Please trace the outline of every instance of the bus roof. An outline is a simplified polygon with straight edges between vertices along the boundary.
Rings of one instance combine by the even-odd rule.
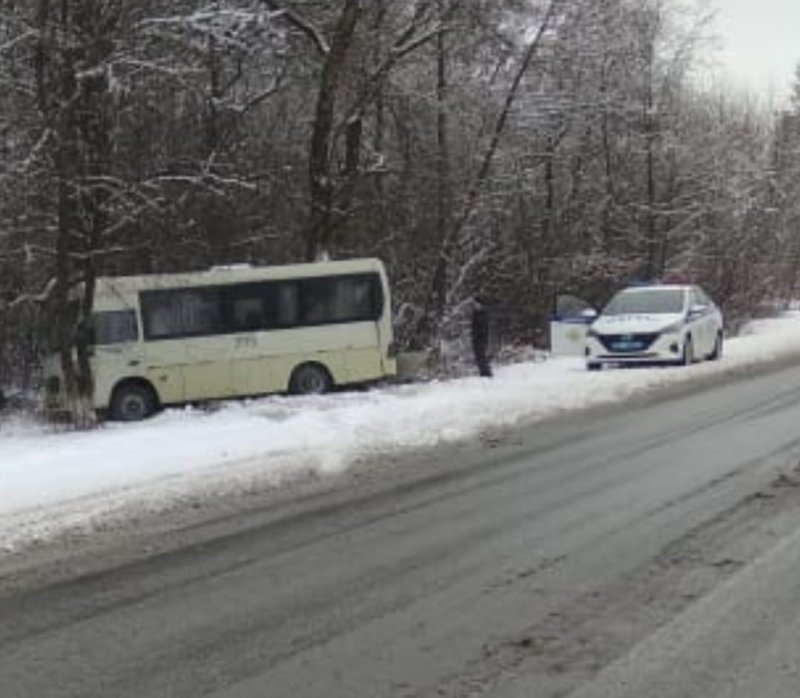
[[[347,274],[383,270],[383,263],[378,258],[357,258],[352,259],[281,265],[261,266],[234,265],[215,267],[203,271],[111,277],[99,277],[96,282],[96,295],[117,294],[142,290],[222,285],[277,279],[284,279]]]

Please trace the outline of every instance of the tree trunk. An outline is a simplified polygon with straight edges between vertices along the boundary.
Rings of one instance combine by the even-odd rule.
[[[86,429],[97,423],[93,405],[94,385],[91,363],[91,343],[90,331],[96,274],[96,256],[106,224],[106,202],[108,195],[98,184],[99,179],[110,173],[111,142],[110,95],[105,65],[114,46],[105,33],[96,34],[97,8],[92,5],[61,5],[59,18],[51,17],[48,0],[41,0],[39,16],[41,35],[37,58],[38,93],[42,115],[52,126],[54,133],[54,175],[57,180],[56,302],[55,317],[57,340],[63,377],[65,401],[75,426]],[[114,17],[109,15],[102,24],[106,32],[113,31]],[[49,34],[50,22],[58,22],[57,31]]]
[[[56,131],[57,151],[55,161],[55,174],[58,180],[57,272],[56,315],[58,343],[66,407],[75,426],[79,428],[90,428],[96,420],[91,401],[91,372],[86,359],[86,346],[78,348],[81,343],[85,344],[84,332],[80,331],[82,311],[81,305],[73,295],[78,289],[78,271],[75,267],[75,261],[81,254],[81,245],[85,240],[80,204],[80,195],[82,175],[82,154],[80,146],[79,109],[79,87],[76,75],[75,54],[71,48],[50,45],[50,59],[57,62],[56,83],[52,88],[57,96],[56,114],[57,126]],[[69,25],[72,19],[63,7],[62,24]]]
[[[372,148],[379,157],[384,158],[385,136],[385,106],[383,85],[381,85],[375,94],[375,120],[373,141]],[[386,0],[375,0],[375,20],[372,31],[376,38],[375,49],[373,60],[376,66],[381,59],[381,52],[384,41],[383,37],[384,31],[383,25],[386,11]],[[384,229],[386,207],[384,199],[385,195],[384,178],[384,172],[378,172],[374,179],[376,190],[380,199],[381,223],[381,229]]]
[[[655,71],[655,38],[652,34],[652,30],[648,26],[647,31],[645,51],[646,70],[645,77],[646,81],[643,103],[643,126],[645,142],[645,167],[646,195],[645,215],[646,247],[646,275],[648,279],[656,279],[663,271],[659,265],[661,241],[657,238],[656,201],[656,195],[655,151],[658,128],[655,112]]]
[[[450,158],[448,144],[448,134],[449,128],[447,107],[446,103],[448,87],[446,34],[441,31],[437,37],[437,194],[437,246],[441,248],[448,239],[451,219],[450,170]],[[446,302],[448,254],[446,251],[437,257],[433,280],[433,294],[437,316],[441,314]],[[438,0],[439,17],[445,13],[443,0]]]
[[[320,81],[310,146],[309,169],[310,215],[306,244],[306,256],[310,261],[330,255],[336,221],[333,173],[331,165],[336,98],[348,54],[362,10],[360,0],[346,0],[337,22],[330,48],[325,58]]]

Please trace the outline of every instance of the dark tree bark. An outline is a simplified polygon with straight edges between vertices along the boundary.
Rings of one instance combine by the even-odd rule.
[[[448,239],[451,222],[450,158],[448,145],[449,135],[449,127],[448,112],[446,103],[448,90],[448,75],[447,34],[442,32],[438,35],[436,44],[437,72],[437,84],[436,89],[437,103],[437,232],[439,247]],[[440,255],[435,268],[433,283],[434,302],[437,308],[443,308],[446,302],[447,280],[447,270],[446,259]],[[441,18],[445,13],[443,0],[438,0],[438,10]]]
[[[335,108],[337,93],[344,72],[347,57],[362,10],[360,0],[347,0],[338,19],[330,46],[324,61],[317,100],[310,147],[309,168],[310,216],[307,235],[306,258],[313,260],[330,253],[330,244],[336,223],[335,202],[335,185],[332,172],[331,153],[335,123]]]
[[[53,131],[53,176],[57,183],[56,281],[54,318],[67,408],[76,427],[91,427],[97,421],[93,406],[94,383],[91,366],[90,328],[96,275],[96,259],[106,222],[104,189],[98,186],[100,178],[109,173],[111,151],[108,82],[104,66],[114,47],[109,35],[113,32],[116,15],[112,6],[105,6],[103,16],[95,3],[51,5],[51,0],[40,0],[38,17],[40,36],[37,52],[37,88],[40,112]]]

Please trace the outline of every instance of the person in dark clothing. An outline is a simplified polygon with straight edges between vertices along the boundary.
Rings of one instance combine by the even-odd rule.
[[[472,345],[475,361],[481,377],[493,377],[488,354],[490,334],[489,312],[481,298],[477,297],[473,301],[471,324],[471,335]]]

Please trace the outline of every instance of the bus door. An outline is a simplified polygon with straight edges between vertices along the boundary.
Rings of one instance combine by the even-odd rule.
[[[348,327],[348,339],[346,347],[347,372],[350,380],[356,382],[371,380],[383,374],[379,326],[377,321],[356,322]]]
[[[124,378],[146,376],[143,346],[139,340],[139,331],[136,310],[130,309],[100,310],[93,313],[91,335],[93,354],[91,363],[95,382],[95,404],[105,407],[108,403],[115,385]]]
[[[379,324],[385,301],[382,290],[380,276],[376,273],[360,273],[306,280],[303,284],[302,312],[305,324],[318,327],[314,331],[318,350],[329,352],[327,362],[333,371],[344,377],[345,381],[355,383],[370,380],[382,375],[382,370]]]
[[[349,343],[347,354],[348,373],[351,381],[356,382],[374,379],[384,374],[381,328],[381,319],[384,313],[384,306],[388,301],[383,292],[380,276],[376,274],[368,274],[354,276],[341,280],[336,289],[339,309],[344,315],[353,319],[348,331]]]

